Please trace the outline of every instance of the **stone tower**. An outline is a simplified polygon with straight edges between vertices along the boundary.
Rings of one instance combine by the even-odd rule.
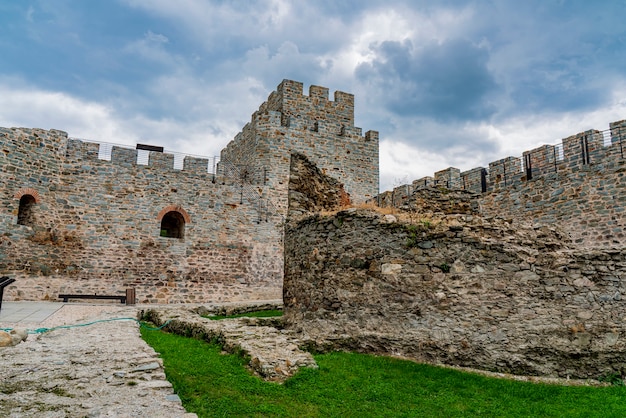
[[[360,203],[377,195],[379,180],[378,131],[368,131],[363,137],[361,128],[354,127],[354,95],[338,91],[334,92],[334,100],[329,100],[329,89],[311,85],[308,96],[303,94],[303,83],[285,79],[252,116],[252,120],[221,153],[222,164],[233,164],[246,172],[250,182],[268,186],[269,198],[283,214],[287,204],[287,188],[291,154],[296,153],[303,154],[326,174],[342,183],[353,202]]]

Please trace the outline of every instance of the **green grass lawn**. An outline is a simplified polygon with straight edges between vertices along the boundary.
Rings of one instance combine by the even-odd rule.
[[[246,360],[238,355],[222,355],[220,346],[180,336],[142,329],[142,336],[163,358],[167,376],[188,411],[197,413],[199,417],[464,417],[626,417],[626,388],[617,386],[605,387],[571,387],[521,382],[492,378],[390,358],[352,353],[329,353],[315,356],[319,370],[303,369],[283,385],[265,382],[251,375],[245,368]]]
[[[249,317],[259,317],[263,318],[268,317],[279,317],[283,314],[282,310],[265,310],[261,311],[256,311],[250,312],[231,315],[203,315],[203,317],[214,320],[218,320],[230,318]]]

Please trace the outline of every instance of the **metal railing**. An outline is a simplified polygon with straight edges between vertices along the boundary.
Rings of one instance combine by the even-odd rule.
[[[137,156],[136,165],[149,165],[150,151],[141,149],[138,149],[134,146],[126,144],[120,144],[72,137],[69,139],[89,143],[94,143],[99,145],[98,152],[98,159],[102,160],[111,161],[112,155],[112,151],[114,147],[133,150],[137,150]],[[185,157],[189,157],[199,159],[203,159],[207,160],[207,173],[213,174],[217,174],[217,167],[220,161],[220,156],[212,156],[212,157],[179,152],[164,149],[162,154],[168,154],[173,155],[174,159],[172,168],[178,170],[184,170],[184,163]]]
[[[493,175],[493,168],[501,167],[498,172],[505,186],[515,180],[522,175],[526,180],[530,180],[536,176],[557,172],[573,165],[585,166],[601,162],[610,158],[624,159],[624,148],[626,144],[626,127],[617,127],[601,131],[593,131],[586,135],[580,135],[574,145],[570,144],[571,148],[566,156],[565,143],[548,144],[524,153],[516,170],[506,163],[512,160],[504,160],[496,166],[492,165],[489,174]],[[495,182],[492,177],[490,183]]]

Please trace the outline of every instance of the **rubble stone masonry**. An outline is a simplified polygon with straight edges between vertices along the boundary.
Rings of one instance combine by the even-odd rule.
[[[517,374],[588,378],[623,372],[626,368],[626,253],[626,249],[575,250],[566,232],[557,227],[533,225],[522,221],[484,217],[473,214],[406,215],[402,221],[394,215],[383,215],[376,212],[350,209],[329,216],[314,215],[289,223],[286,231],[284,301],[286,325],[299,333],[302,340],[318,350],[345,349],[402,356],[433,363],[443,363]]]
[[[384,208],[375,210],[341,209],[338,203],[327,198],[337,186],[306,164],[295,165],[290,197],[290,213],[285,236],[284,320],[287,327],[299,334],[303,344],[322,351],[341,349],[400,356],[433,363],[441,363],[515,374],[584,378],[623,375],[626,368],[626,250],[624,246],[625,166],[621,146],[622,137],[616,129],[622,122],[611,124],[611,143],[604,145],[606,136],[594,130],[564,139],[561,152],[550,145],[525,153],[525,164],[510,156],[490,164],[490,170],[479,168],[463,173],[453,167],[379,195],[374,201]],[[306,177],[307,189],[299,181]]]

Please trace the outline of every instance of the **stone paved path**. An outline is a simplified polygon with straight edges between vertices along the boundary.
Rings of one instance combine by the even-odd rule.
[[[26,341],[14,347],[0,348],[0,417],[33,417],[42,418],[65,417],[192,417],[196,414],[187,414],[165,376],[159,356],[140,337],[138,323],[130,321],[101,322],[85,327],[55,330],[41,334],[30,335]],[[136,318],[138,308],[110,304],[104,305],[66,304],[41,323],[20,323],[0,322],[0,328],[28,327],[32,329],[124,317]]]
[[[310,352],[299,349],[301,342],[298,335],[289,330],[282,329],[282,320],[274,318],[241,318],[225,319],[217,321],[201,317],[194,309],[177,306],[165,306],[148,307],[145,313],[151,318],[152,322],[160,325],[170,321],[166,329],[181,335],[188,335],[201,336],[207,340],[220,339],[225,350],[232,352],[242,350],[249,355],[251,360],[248,366],[252,371],[264,380],[282,382],[295,374],[302,367],[318,368],[318,366]]]

